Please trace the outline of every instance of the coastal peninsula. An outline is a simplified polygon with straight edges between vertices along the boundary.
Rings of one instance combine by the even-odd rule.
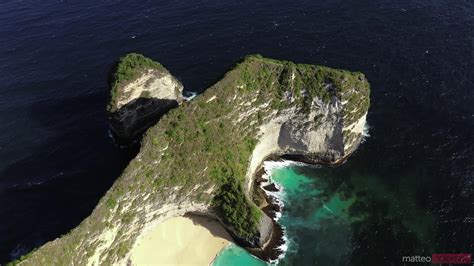
[[[98,204],[90,216],[68,234],[46,244],[20,259],[21,265],[70,265],[133,264],[133,253],[148,235],[151,229],[170,219],[188,214],[197,214],[215,219],[224,227],[236,243],[251,250],[265,251],[253,253],[264,259],[277,247],[271,244],[277,234],[274,220],[261,210],[262,201],[266,201],[255,184],[256,174],[261,171],[263,161],[289,155],[292,159],[313,163],[337,164],[343,161],[356,150],[361,141],[370,102],[369,83],[363,74],[314,65],[298,64],[270,59],[257,55],[246,57],[222,77],[219,81],[193,100],[173,107],[153,126],[147,130],[142,139],[140,152],[132,161]],[[135,61],[127,71],[127,78],[116,83],[110,112],[117,108],[117,95],[124,95],[120,88],[132,88],[130,84],[148,84],[139,80],[154,71],[152,61],[142,56],[133,56]],[[173,81],[157,87],[171,91],[180,91],[183,87],[170,75],[165,79]],[[140,95],[146,99],[165,94],[136,92],[132,89],[126,95]],[[149,83],[161,78],[161,73]]]

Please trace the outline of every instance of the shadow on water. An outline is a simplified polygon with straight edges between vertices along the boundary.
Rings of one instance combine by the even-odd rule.
[[[165,113],[174,108],[178,107],[178,102],[175,100],[140,97],[124,105],[117,111],[110,115],[111,123],[114,135],[119,143],[126,144],[130,142],[130,138],[135,139],[139,138],[147,129],[157,123]]]
[[[124,150],[116,147],[108,133],[108,122],[105,115],[105,108],[98,108],[98,104],[104,106],[104,99],[100,94],[46,103],[38,102],[29,106],[29,115],[35,118],[35,130],[24,146],[29,146],[28,152],[17,158],[0,173],[0,200],[2,207],[0,211],[1,222],[0,229],[0,263],[15,258],[44,243],[52,240],[74,228],[91,213],[98,201],[105,193],[138,151],[136,146]],[[86,112],[82,115],[77,114],[89,109],[102,110],[92,113]]]

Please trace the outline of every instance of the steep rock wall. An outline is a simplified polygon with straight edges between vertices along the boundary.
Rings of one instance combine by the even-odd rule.
[[[250,165],[246,177],[246,190],[248,194],[253,184],[254,175],[265,159],[269,157],[288,155],[296,159],[301,159],[309,163],[336,163],[345,158],[356,150],[361,141],[366,122],[367,109],[362,105],[348,111],[348,101],[334,96],[330,102],[324,102],[316,96],[311,103],[310,112],[306,113],[298,111],[296,107],[290,108],[279,112],[275,111],[268,117],[268,121],[260,126],[258,137],[259,141],[252,154]],[[346,120],[345,112],[351,114],[357,112],[361,114],[350,121]],[[368,98],[364,91],[353,91],[361,95],[361,99]],[[291,102],[296,99],[286,99]]]
[[[177,107],[183,100],[182,93],[183,89],[183,85],[162,66],[157,63],[151,64],[146,64],[147,59],[140,55],[131,54],[122,58],[117,67],[118,70],[122,69],[127,74],[126,78],[120,79],[118,75],[120,71],[116,72],[111,85],[112,96],[108,108],[108,114],[111,125],[111,129],[115,136],[125,141],[134,139],[159,120],[160,117],[171,109]]]

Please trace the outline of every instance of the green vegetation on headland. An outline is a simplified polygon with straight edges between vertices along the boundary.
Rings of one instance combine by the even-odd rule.
[[[163,215],[159,210],[165,206],[178,206],[202,204],[210,206],[227,228],[239,237],[250,238],[256,234],[261,212],[245,193],[243,187],[252,153],[258,141],[259,128],[279,112],[293,106],[296,112],[307,113],[313,108],[311,99],[318,97],[324,105],[336,99],[341,102],[348,102],[353,109],[342,108],[344,118],[354,122],[367,112],[369,101],[369,85],[363,74],[319,66],[299,64],[264,58],[258,55],[247,56],[219,81],[193,100],[169,111],[158,123],[147,131],[142,140],[140,152],[98,204],[93,213],[76,228],[58,240],[48,243],[29,256],[27,262],[33,264],[86,264],[92,255],[101,250],[100,264],[111,264],[126,257],[145,224]],[[118,67],[113,88],[131,81],[148,68],[159,68],[163,66],[139,55],[133,54],[123,57]],[[113,232],[113,242],[103,249],[104,235],[108,232]]]
[[[255,204],[251,203],[245,194],[239,181],[231,177],[227,183],[221,187],[218,193],[214,198],[214,201],[216,209],[224,223],[232,226],[238,236],[249,239],[253,237],[257,232],[257,226],[260,221],[261,213]]]

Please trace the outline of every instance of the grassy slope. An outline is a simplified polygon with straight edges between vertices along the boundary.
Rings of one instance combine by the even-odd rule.
[[[143,139],[140,153],[129,165],[113,186],[101,200],[92,214],[76,228],[59,240],[49,243],[27,256],[31,264],[50,264],[54,261],[58,264],[70,264],[71,260],[77,263],[85,263],[98,245],[97,241],[89,241],[108,228],[118,227],[118,235],[108,252],[108,263],[120,258],[128,252],[139,229],[131,229],[134,222],[142,221],[147,213],[141,207],[153,203],[160,203],[172,196],[178,201],[190,198],[195,202],[212,203],[226,224],[242,236],[251,236],[256,230],[256,223],[261,211],[243,194],[241,185],[248,167],[251,154],[256,144],[255,134],[273,110],[288,107],[288,103],[282,99],[285,92],[290,89],[297,99],[294,104],[299,106],[302,112],[308,112],[308,97],[303,97],[304,93],[329,100],[331,96],[339,97],[362,110],[368,105],[368,83],[362,74],[312,65],[297,65],[290,62],[267,59],[260,56],[248,56],[217,83],[191,102],[170,111],[153,127],[149,129]],[[353,89],[357,91],[356,95],[367,96],[367,100],[353,97],[348,92]],[[217,188],[213,194],[206,194],[207,189],[212,187]],[[256,111],[241,118],[241,115],[252,110]],[[328,82],[334,85],[331,90],[326,87]],[[295,78],[291,80],[291,73],[295,73]],[[218,97],[207,103],[214,96]],[[132,208],[125,208],[130,203]]]

